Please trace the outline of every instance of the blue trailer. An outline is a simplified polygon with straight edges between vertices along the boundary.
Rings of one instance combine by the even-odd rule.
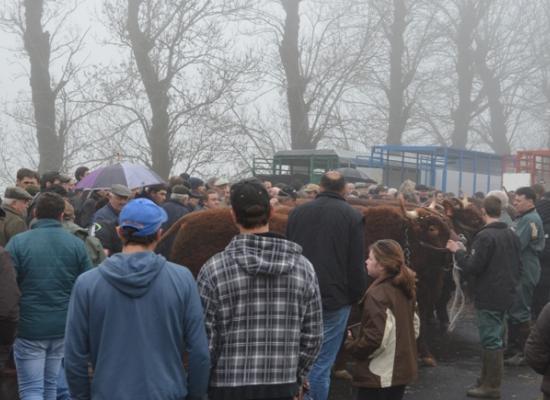
[[[493,190],[500,189],[502,185],[502,157],[496,154],[437,146],[378,145],[373,147],[369,159],[369,166],[383,169],[383,181],[386,186],[397,187],[406,179],[411,179],[417,183],[436,188],[446,192],[452,192],[456,194],[463,192],[470,195],[478,191],[486,192]]]

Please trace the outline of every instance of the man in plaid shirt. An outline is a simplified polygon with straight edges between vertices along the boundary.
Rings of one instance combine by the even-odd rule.
[[[319,351],[322,340],[322,306],[319,288],[315,272],[310,262],[301,254],[302,250],[300,246],[270,232],[268,222],[272,212],[267,191],[258,180],[246,180],[233,185],[230,196],[233,216],[240,232],[230,243],[225,250],[208,260],[199,273],[198,280],[199,291],[203,302],[212,364],[209,392],[209,400],[232,399],[291,399],[297,394]]]

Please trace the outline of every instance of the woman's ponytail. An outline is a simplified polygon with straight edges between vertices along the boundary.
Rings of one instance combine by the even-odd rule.
[[[404,254],[402,248],[396,241],[388,239],[376,241],[369,249],[373,251],[376,261],[383,266],[386,272],[391,278],[392,284],[402,290],[406,297],[413,300],[416,300],[416,273],[405,265]]]

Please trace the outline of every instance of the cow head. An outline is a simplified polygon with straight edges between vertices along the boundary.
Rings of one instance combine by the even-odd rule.
[[[424,247],[428,250],[436,251],[445,248],[446,244],[450,237],[450,227],[445,217],[436,212],[423,208],[414,209],[414,214],[408,213],[410,225],[415,237],[418,241],[420,246]]]
[[[468,200],[451,199],[444,201],[443,205],[445,209],[445,213],[449,218],[451,222],[453,230],[459,235],[463,235],[470,244],[475,235],[484,225],[482,214],[480,208],[475,203]]]

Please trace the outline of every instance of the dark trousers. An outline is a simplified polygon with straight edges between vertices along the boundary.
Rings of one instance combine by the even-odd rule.
[[[405,385],[400,386],[396,386],[385,388],[358,388],[356,400],[400,400],[403,398],[405,390]]]
[[[246,399],[249,400],[292,400],[295,398],[291,397],[280,397],[276,398],[266,398],[250,399]],[[242,400],[242,398],[234,398],[234,400]],[[226,400],[232,398],[230,397],[225,397]],[[209,396],[209,400],[212,400],[211,396],[210,398]]]

